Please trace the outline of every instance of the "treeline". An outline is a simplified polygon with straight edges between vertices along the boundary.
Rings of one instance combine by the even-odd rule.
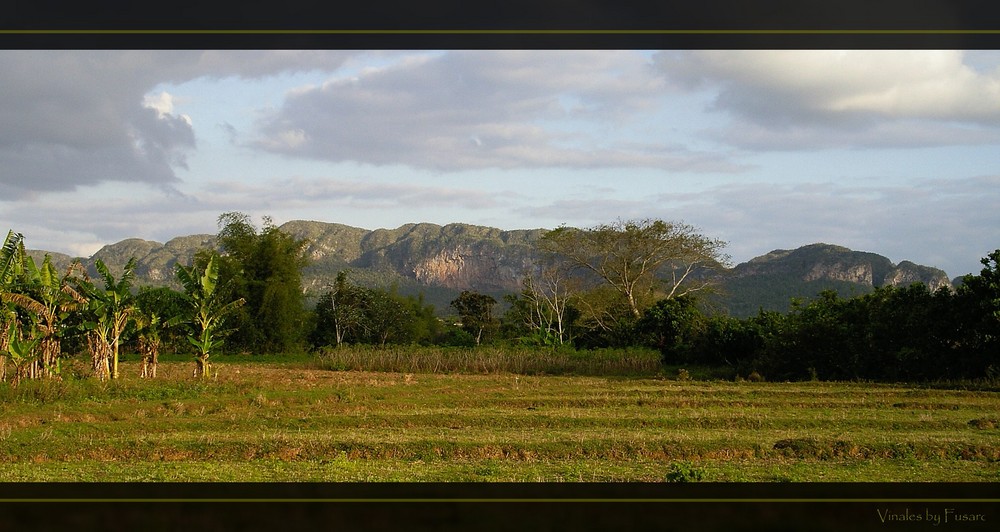
[[[587,229],[561,227],[544,235],[539,243],[538,261],[525,270],[523,290],[498,300],[489,295],[465,290],[441,313],[418,296],[404,296],[392,287],[363,286],[345,269],[312,300],[301,289],[301,270],[307,265],[306,242],[281,231],[267,218],[259,229],[243,213],[226,213],[219,217],[219,250],[206,249],[196,255],[192,265],[176,265],[175,273],[184,291],[163,287],[132,289],[133,260],[117,278],[98,260],[96,272],[85,272],[78,263],[60,275],[47,258],[39,267],[25,254],[18,234],[10,233],[0,255],[0,381],[11,365],[13,380],[57,375],[61,357],[89,353],[97,376],[116,379],[118,354],[122,349],[143,354],[143,376],[154,376],[158,352],[193,354],[198,375],[210,375],[209,356],[222,353],[272,354],[335,349],[343,345],[505,346],[577,350],[638,347],[659,349],[665,366],[713,366],[733,376],[774,380],[870,380],[913,381],[1000,377],[1000,249],[983,259],[982,274],[967,276],[957,289],[931,292],[921,283],[899,288],[883,287],[861,297],[843,298],[830,290],[809,301],[793,301],[790,312],[763,312],[740,320],[710,310],[712,287],[707,271],[725,266],[724,242],[704,237],[691,226],[658,220],[620,221]]]

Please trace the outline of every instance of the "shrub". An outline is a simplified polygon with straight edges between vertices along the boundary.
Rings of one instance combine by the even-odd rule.
[[[666,482],[678,483],[697,482],[703,480],[703,472],[699,469],[695,467],[689,462],[673,462],[665,478]]]

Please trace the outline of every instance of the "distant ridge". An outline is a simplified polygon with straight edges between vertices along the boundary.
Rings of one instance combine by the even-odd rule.
[[[462,290],[474,290],[495,295],[520,291],[523,272],[535,261],[535,245],[546,229],[512,230],[458,223],[443,226],[427,223],[407,224],[397,228],[369,230],[335,223],[296,220],[280,225],[280,229],[297,238],[307,240],[307,255],[311,261],[303,273],[303,289],[316,296],[332,283],[339,271],[349,268],[356,283],[394,287],[403,294],[421,294],[440,311],[447,311],[448,303]],[[786,311],[791,297],[812,297],[822,289],[833,289],[845,296],[865,293],[883,285],[899,286],[921,281],[933,290],[952,284],[943,270],[906,261],[894,264],[884,256],[819,242],[792,250],[774,250],[720,273],[721,293],[714,298],[717,305],[736,317],[754,314],[760,309]],[[218,246],[215,235],[202,234],[177,237],[164,243],[133,238],[105,246],[82,262],[94,273],[94,260],[101,259],[114,271],[120,271],[131,257],[137,258],[136,284],[179,287],[173,276],[174,263],[190,264],[197,251]],[[74,258],[64,254],[49,253],[58,268],[67,268]],[[28,253],[40,260],[46,253],[36,249]]]

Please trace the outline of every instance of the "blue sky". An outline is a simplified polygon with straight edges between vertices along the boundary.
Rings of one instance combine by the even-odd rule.
[[[654,217],[686,222],[725,242],[735,264],[775,249],[826,242],[942,268],[951,276],[980,271],[979,259],[1000,246],[1000,53],[992,51],[627,50],[403,51],[284,50],[244,51],[34,51],[0,50],[0,115],[7,126],[0,135],[0,226],[24,233],[28,247],[87,257],[106,244],[134,237],[162,242],[181,235],[216,232],[217,215],[232,210],[280,222],[298,219],[334,222],[372,229],[414,222],[482,224],[508,229],[589,226],[622,218]]]

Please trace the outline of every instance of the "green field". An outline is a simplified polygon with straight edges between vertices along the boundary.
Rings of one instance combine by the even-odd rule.
[[[121,380],[106,383],[67,375],[61,380],[25,381],[15,388],[0,383],[0,481],[102,481],[125,482],[209,481],[322,481],[655,482],[678,481],[729,482],[1000,482],[1000,392],[863,383],[782,383],[680,380],[673,375],[621,376],[558,376],[504,373],[416,373],[331,370],[307,359],[294,362],[216,362],[217,378],[204,382],[192,379],[193,362],[161,362],[157,380],[141,380],[136,362],[124,362]]]

